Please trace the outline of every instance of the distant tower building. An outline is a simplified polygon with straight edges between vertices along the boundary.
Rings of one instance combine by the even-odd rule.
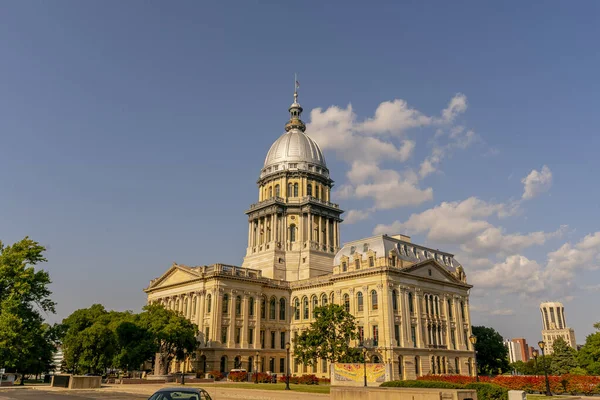
[[[545,350],[546,354],[553,354],[553,341],[559,337],[562,337],[571,347],[576,348],[576,343],[574,329],[567,327],[563,304],[559,302],[545,302],[540,305],[541,316],[543,325],[542,336],[546,346]]]
[[[520,347],[521,359],[521,361],[525,362],[529,361],[529,347],[525,338],[514,338],[513,337],[512,342],[518,343]]]
[[[525,361],[522,357],[522,351],[521,344],[518,342],[511,340],[506,340],[503,344],[507,347],[509,354],[509,359],[510,363],[513,363],[517,361]]]

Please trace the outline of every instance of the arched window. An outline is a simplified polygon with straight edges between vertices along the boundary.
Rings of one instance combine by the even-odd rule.
[[[355,269],[358,270],[361,268],[361,263],[359,258],[356,258],[355,261]]]
[[[254,298],[252,297],[249,298],[248,308],[248,312],[249,316],[254,316]]]
[[[333,292],[331,292],[330,295],[330,304],[335,304],[335,297]]]
[[[435,314],[439,316],[439,299],[436,295],[435,300]]]
[[[248,358],[248,366],[247,370],[249,373],[253,372],[253,357],[251,356],[249,357]]]
[[[425,295],[425,300],[426,310],[426,314],[429,314],[429,295]]]
[[[290,242],[295,242],[296,240],[296,228],[295,224],[291,224],[289,230],[290,228]]]
[[[268,190],[269,194],[268,198],[272,198],[273,196],[273,188],[271,187],[270,186]]]
[[[269,306],[269,317],[272,321],[273,320],[276,318],[276,308],[275,310],[276,304],[276,300],[273,296],[273,298],[271,298]]]
[[[369,252],[368,251],[369,248],[368,243],[364,243],[363,246],[363,253]]]
[[[312,304],[313,318],[316,318],[315,311],[318,306],[318,300],[317,296],[313,295],[312,298]]]
[[[347,270],[347,264],[346,262],[342,262],[342,272],[346,272]]]
[[[394,290],[392,292],[392,298],[393,310],[396,311],[398,310],[398,297],[397,292],[398,291]]]
[[[212,305],[212,301],[211,303],[212,298],[211,294],[208,294],[206,299],[207,305],[207,313],[211,313]]]
[[[241,315],[242,307],[242,301],[241,296],[237,296],[236,299],[235,311],[237,316]]]
[[[372,357],[372,362],[376,364],[380,363],[380,361],[379,357],[375,355],[375,356]]]
[[[261,306],[260,317],[263,319],[267,318],[266,317],[266,300],[263,296],[263,298],[261,298]]]
[[[228,371],[227,364],[227,356],[222,356],[220,362],[220,372],[224,373]]]
[[[316,183],[315,186],[315,196],[318,200],[320,196],[319,197],[320,191],[319,187]]]
[[[292,197],[293,193],[293,187],[292,183],[289,183],[288,186],[287,195],[288,197]]]
[[[275,186],[275,195],[276,197],[280,197],[280,185],[278,184],[276,185]]]
[[[363,300],[363,296],[362,292],[358,292],[357,295],[357,311],[362,312],[364,309]]]
[[[279,303],[279,318],[281,321],[285,321],[286,319],[286,302],[285,298],[280,298]]]
[[[414,313],[414,309],[413,296],[412,292],[409,292],[408,295],[409,311],[410,313]]]
[[[378,303],[377,292],[374,290],[372,290],[371,294],[371,298],[372,310],[378,310]]]
[[[328,302],[327,295],[323,293],[321,296],[321,304],[322,306],[326,306]]]
[[[298,197],[298,183],[294,183],[294,197]]]
[[[224,294],[223,297],[223,307],[222,312],[223,314],[227,314],[228,313],[229,303],[229,296],[228,294]]]
[[[415,372],[416,376],[420,376],[421,375],[420,370],[420,357],[418,356],[416,356],[414,361],[415,365]]]
[[[299,320],[300,318],[300,302],[298,298],[295,298],[294,303],[294,318],[295,320]]]
[[[313,186],[311,182],[310,181],[307,185],[307,196],[312,196],[313,190]]]
[[[460,306],[461,304],[461,316],[463,320],[464,323],[465,315],[465,311],[464,302],[461,301]]]
[[[308,319],[309,317],[309,301],[307,297],[304,297],[303,300],[303,319]]]
[[[448,306],[448,316],[451,320],[453,318],[452,307],[452,303],[450,299],[449,298],[447,302]]]
[[[454,373],[458,375],[459,373],[460,375],[460,364],[459,359],[457,356],[455,359],[455,369]]]
[[[437,373],[436,368],[436,360],[435,356],[431,356],[431,362],[430,360],[431,366],[431,370],[434,375]]]
[[[324,192],[324,188],[322,186],[321,189],[321,198],[322,200],[326,200]]]
[[[344,306],[346,312],[350,312],[350,298],[348,294],[344,294],[343,298],[343,302]]]

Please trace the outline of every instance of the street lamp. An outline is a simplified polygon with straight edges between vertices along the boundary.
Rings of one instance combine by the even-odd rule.
[[[290,378],[290,368],[289,364],[290,360],[289,354],[290,356],[290,344],[288,341],[285,345],[286,351],[286,367],[287,371],[286,384],[285,390],[290,390],[289,384]]]
[[[538,344],[542,353],[543,361],[543,365],[545,378],[546,392],[546,396],[552,396],[552,394],[550,388],[549,380],[548,376],[547,367],[544,350],[545,346],[545,345],[544,341],[539,341]]]
[[[187,349],[183,349],[183,355],[184,353],[183,362],[182,380],[181,383],[183,385],[185,385],[185,371],[186,363]]]
[[[364,371],[364,387],[367,387],[367,379],[366,368],[366,364],[367,348],[364,346],[362,346],[363,363]]]
[[[259,364],[259,352],[257,351],[255,355],[256,362],[255,379],[255,384],[258,384],[258,380]]]
[[[475,335],[471,334],[469,337],[469,340],[473,346],[475,356],[474,357],[475,365],[475,369],[476,381],[479,382],[478,372],[477,359],[477,352],[475,348],[475,344],[477,343],[477,338]]]
[[[539,354],[538,350],[533,350],[532,354],[534,358],[535,372],[536,377],[538,374],[537,357],[538,359]]]

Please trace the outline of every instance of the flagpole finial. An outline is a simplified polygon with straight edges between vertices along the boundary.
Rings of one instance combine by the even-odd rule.
[[[295,129],[299,130],[304,132],[306,128],[304,122],[300,119],[303,110],[301,106],[298,102],[298,89],[300,86],[297,77],[297,72],[294,75],[294,100],[293,104],[289,108],[290,115],[290,119],[286,125],[284,129],[288,132]]]
[[[299,84],[297,76],[297,73],[295,73],[294,80],[294,103],[297,103],[298,95],[297,89],[298,89],[300,85]]]

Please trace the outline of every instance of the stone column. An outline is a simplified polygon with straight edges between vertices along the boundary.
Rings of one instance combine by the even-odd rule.
[[[212,327],[212,331],[210,334],[212,338],[211,340],[220,342],[221,338],[220,336],[221,330],[223,299],[224,290],[221,288],[217,288],[219,289],[215,291],[213,296],[215,300],[214,300],[212,312],[213,312],[212,318],[213,322]]]
[[[369,331],[369,316],[371,304],[371,299],[368,286],[362,286],[363,294],[363,323],[364,335],[363,339],[366,340],[370,337],[371,333]]]
[[[377,288],[381,296],[381,301],[379,303],[379,312],[382,317],[381,321],[383,326],[380,330],[380,334],[383,340],[382,339],[380,346],[391,347],[393,340],[392,341],[393,336],[392,332],[394,323],[394,318],[392,305],[392,301],[390,289],[387,285],[378,284]]]
[[[415,300],[416,306],[415,311],[417,318],[417,325],[416,329],[417,337],[417,348],[424,348],[423,332],[424,326],[422,322],[423,294],[420,289],[415,289],[414,294],[415,292]]]
[[[317,226],[318,232],[317,239],[319,246],[319,250],[322,249],[322,246],[324,242],[323,237],[323,233],[322,224],[323,218],[320,214],[318,217],[318,228]]]
[[[355,315],[357,314],[356,304],[356,299],[354,295],[355,291],[352,287],[350,290],[349,288],[350,304],[350,314]],[[363,299],[363,310],[364,308],[364,297]]]
[[[252,221],[249,221],[248,227],[249,225],[248,236],[248,247],[251,248],[252,246]]]
[[[205,290],[202,290],[197,292],[198,305],[197,306],[197,321],[196,323],[200,332],[204,332],[204,327],[205,301],[206,297]]]
[[[313,232],[312,234],[313,226],[313,217],[311,212],[309,210],[308,214],[307,225],[308,225],[306,230],[307,232],[307,237],[303,239],[309,242],[309,243],[313,241]]]
[[[255,337],[254,344],[254,348],[256,349],[260,349],[261,347],[260,341],[261,319],[260,309],[262,300],[262,295],[259,291],[258,293],[257,291],[255,299],[255,303],[256,311],[255,309],[256,322],[254,335]]]
[[[329,218],[326,218],[325,221],[326,228],[325,239],[326,251],[329,252],[330,252],[330,245],[331,247],[330,238],[330,223]]]
[[[248,305],[250,292],[244,292],[243,296],[242,309],[243,323],[241,335],[241,348],[248,348],[248,332],[249,324]]]
[[[230,321],[228,329],[228,341],[227,346],[230,348],[235,348],[235,338],[236,318],[236,314],[235,314],[237,291],[233,289],[230,293],[229,316]]]
[[[411,333],[411,317],[408,302],[408,295],[407,288],[403,286],[399,286],[400,294],[400,306],[402,311],[401,328],[402,333],[401,346],[404,347],[411,347],[412,342]]]
[[[461,310],[461,299],[459,296],[455,296],[454,301],[456,320],[456,327],[455,334],[457,341],[457,350],[466,350],[465,346],[466,344],[464,340],[464,332],[462,315]]]

